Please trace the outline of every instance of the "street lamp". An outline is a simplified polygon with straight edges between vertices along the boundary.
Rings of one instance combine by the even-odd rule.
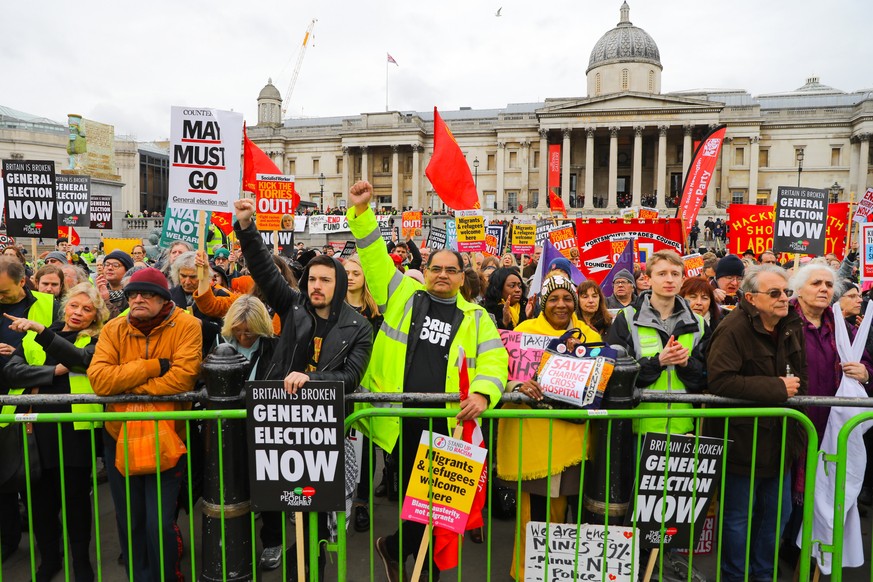
[[[804,153],[804,148],[797,149],[796,158],[798,165],[798,178],[797,187],[800,188],[801,179],[801,175],[803,167]]]
[[[831,185],[830,192],[830,203],[836,203],[839,201],[839,197],[844,187],[840,186],[836,180],[832,186]]]
[[[474,183],[478,193],[478,172],[479,162],[478,157],[475,157],[473,162],[474,172]]]
[[[323,198],[324,194],[324,189],[325,177],[322,171],[319,176],[318,180],[320,187],[320,200],[321,212],[324,213],[324,202]]]

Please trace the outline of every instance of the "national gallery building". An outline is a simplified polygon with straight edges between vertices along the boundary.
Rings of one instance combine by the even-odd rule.
[[[695,90],[661,93],[662,64],[657,44],[645,30],[632,24],[628,4],[622,4],[618,24],[602,36],[592,48],[587,69],[587,97],[551,98],[535,103],[512,103],[502,108],[440,111],[461,147],[474,174],[483,208],[503,212],[547,212],[547,153],[550,144],[561,144],[560,193],[570,214],[612,215],[629,206],[652,206],[668,212],[679,203],[684,175],[697,143],[714,127],[726,123],[726,142],[701,215],[721,214],[730,203],[770,204],[774,201],[778,186],[797,185],[830,189],[832,200],[858,199],[870,184],[870,140],[873,133],[873,89],[846,92],[824,85],[818,77],[811,77],[797,90],[754,96],[743,90]],[[366,179],[373,183],[379,208],[443,208],[424,172],[433,151],[433,112],[393,111],[335,117],[282,120],[282,97],[270,82],[258,96],[258,126],[248,128],[249,137],[275,161],[285,174],[294,175],[300,197],[326,209],[343,205],[346,191],[357,180]]]

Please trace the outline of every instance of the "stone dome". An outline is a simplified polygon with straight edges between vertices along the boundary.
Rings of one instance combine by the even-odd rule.
[[[646,63],[656,65],[659,69],[663,68],[660,61],[659,50],[655,42],[647,32],[639,27],[633,26],[629,19],[629,5],[625,1],[620,8],[620,21],[617,26],[603,35],[594,47],[590,55],[588,72],[597,67],[607,64],[625,62]]]
[[[281,101],[281,97],[280,93],[276,87],[272,83],[272,79],[268,79],[268,82],[260,92],[257,100],[266,99],[273,99]]]

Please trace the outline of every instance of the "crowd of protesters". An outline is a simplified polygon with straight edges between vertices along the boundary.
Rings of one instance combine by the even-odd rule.
[[[318,250],[298,243],[292,259],[270,253],[257,229],[252,199],[236,201],[234,231],[238,245],[205,253],[178,241],[152,263],[142,245],[105,254],[77,253],[63,240],[39,262],[28,263],[20,248],[6,247],[0,256],[0,379],[9,394],[173,395],[197,389],[201,361],[219,344],[229,344],[250,362],[249,380],[277,380],[292,394],[314,379],[343,381],[346,392],[459,392],[459,357],[467,359],[469,397],[450,406],[458,415],[432,421],[433,430],[448,435],[458,421],[471,420],[499,405],[502,393],[516,390],[536,402],[546,397],[537,380],[508,381],[508,354],[501,340],[500,329],[557,337],[576,329],[585,342],[619,345],[640,364],[637,387],[651,390],[704,392],[769,404],[781,404],[798,394],[833,396],[844,375],[867,387],[873,368],[868,353],[858,362],[841,362],[835,340],[844,327],[852,338],[863,319],[869,288],[857,285],[857,251],[779,265],[775,253],[725,255],[703,247],[704,274],[686,278],[683,259],[674,251],[656,251],[641,265],[615,273],[609,289],[578,277],[570,260],[560,257],[540,266],[542,248],[530,256],[463,254],[447,249],[419,248],[413,240],[385,242],[371,207],[372,187],[363,181],[351,187],[346,213],[358,252],[341,260],[328,245]],[[772,578],[777,545],[790,552],[794,537],[775,533],[786,529],[802,479],[789,478],[798,467],[804,439],[797,423],[789,423],[788,448],[783,451],[780,419],[728,419],[732,447],[727,452],[722,564],[723,580],[742,579],[748,534],[750,578]],[[182,537],[176,521],[186,482],[194,482],[184,456],[200,454],[183,423],[166,423],[167,464],[162,454],[160,473],[132,470],[142,460],[124,448],[128,430],[115,420],[104,424],[98,445],[115,507],[122,563],[134,580],[179,579]],[[92,459],[88,421],[62,425],[62,450],[54,424],[35,426],[41,470],[31,524],[40,556],[36,580],[49,580],[63,568],[65,549],[58,515],[66,506],[72,575],[77,582],[95,579],[90,555]],[[528,521],[571,521],[588,452],[584,424],[531,419],[499,422],[494,457],[497,477],[521,484],[518,502],[522,533]],[[385,465],[412,467],[419,435],[430,426],[428,419],[377,417],[355,428],[387,455]],[[404,580],[409,557],[416,555],[425,526],[404,521],[403,532],[376,532],[375,549],[389,580]],[[20,544],[19,488],[0,485],[0,542],[4,561]],[[282,513],[262,513],[260,567],[271,570],[297,554],[282,545]],[[635,433],[693,433],[693,419],[655,417],[633,422]],[[364,474],[356,494],[350,523],[360,532],[370,529],[369,475]],[[104,410],[102,404],[5,406],[3,412],[84,412]],[[723,241],[725,225],[708,221],[704,232],[691,231],[692,241]],[[523,580],[524,537],[515,546],[510,575]],[[829,408],[806,409],[821,438],[827,424]],[[392,477],[387,470],[375,494],[386,494]],[[185,410],[190,404],[169,401],[158,410]],[[130,411],[132,404],[106,404],[106,411]],[[327,535],[327,518],[318,516],[319,538]],[[424,575],[440,579],[436,564],[428,563]],[[657,411],[668,405],[647,402],[639,407]],[[405,490],[409,471],[392,488]],[[753,494],[752,531],[746,515]],[[406,442],[401,459],[396,444],[401,437]],[[470,534],[474,542],[483,540],[481,530]],[[324,573],[323,551],[317,567]]]

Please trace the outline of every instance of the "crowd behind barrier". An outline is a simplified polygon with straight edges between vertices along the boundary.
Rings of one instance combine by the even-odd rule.
[[[486,542],[488,577],[523,579],[532,559],[526,531],[540,524],[628,525],[613,520],[610,482],[622,482],[621,502],[635,509],[641,448],[651,435],[690,435],[731,443],[723,454],[712,538],[718,555],[706,574],[672,548],[633,545],[632,577],[649,563],[692,577],[772,578],[785,568],[809,575],[813,521],[823,511],[812,498],[844,495],[849,517],[832,520],[839,551],[826,542],[824,573],[866,562],[858,553],[859,509],[873,500],[873,471],[856,471],[868,455],[863,441],[846,436],[853,412],[833,414],[832,406],[870,407],[866,394],[873,370],[866,305],[868,289],[857,284],[857,251],[779,266],[773,253],[722,256],[727,228],[718,220],[689,233],[714,246],[704,251],[701,276],[687,277],[681,255],[665,249],[648,255],[648,262],[613,273],[607,286],[584,280],[572,260],[537,251],[520,257],[501,247],[493,258],[385,238],[369,205],[373,189],[364,181],[353,185],[345,209],[356,253],[346,257],[330,245],[273,255],[257,228],[251,199],[236,202],[232,241],[205,252],[177,242],[157,255],[144,245],[94,256],[95,272],[90,275],[89,252],[62,241],[41,262],[10,245],[0,255],[0,379],[8,394],[0,397],[0,455],[11,462],[0,478],[0,545],[4,562],[14,560],[24,534],[19,503],[25,507],[31,576],[47,581],[63,570],[70,579],[179,580],[209,571],[223,577],[243,557],[252,573],[278,570],[293,580],[302,554],[308,579],[342,578],[350,562],[344,524],[369,538],[364,546],[370,575],[407,580],[424,536],[433,548],[419,566],[423,579],[438,580],[458,562],[445,558],[440,537],[375,500],[381,493],[402,500],[421,433],[446,434],[484,417],[489,502],[467,535],[473,544]],[[343,382],[349,425],[361,435],[360,475],[339,525],[325,512],[306,518],[301,548],[296,548],[282,512],[249,512],[240,494],[249,468],[224,452],[244,434],[215,419],[242,420],[241,387],[245,381],[276,381],[291,395],[313,381]],[[590,393],[606,411],[562,405],[545,373],[546,361],[611,351],[607,357],[618,379],[622,360],[635,372]],[[210,398],[208,362],[239,356],[222,397]],[[821,491],[819,447],[826,446],[844,490]],[[99,523],[97,491],[115,505],[115,527]],[[119,541],[118,570],[100,547],[111,529]],[[343,565],[334,572],[317,540],[329,538]],[[203,513],[203,559],[195,554],[195,511]],[[521,336],[539,339],[538,353],[516,347]],[[497,500],[505,501],[507,523],[492,520]],[[250,539],[234,550],[225,543],[241,531]],[[490,541],[508,532],[498,552]],[[579,391],[578,377],[565,388]],[[626,395],[615,398],[622,381]]]

